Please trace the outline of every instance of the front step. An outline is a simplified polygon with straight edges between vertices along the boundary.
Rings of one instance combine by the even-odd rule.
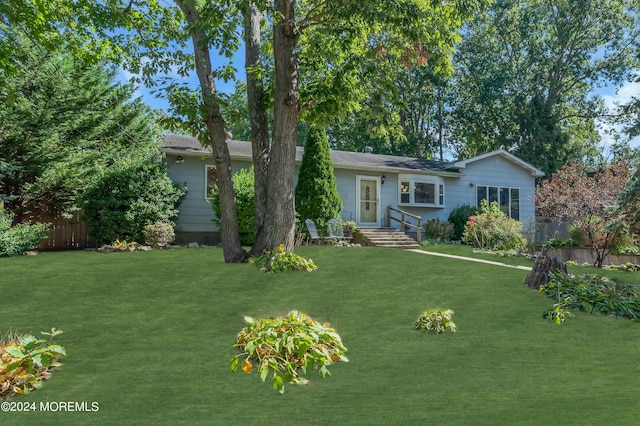
[[[395,228],[360,228],[356,231],[366,240],[367,245],[379,247],[408,249],[416,249],[421,247],[416,240]]]

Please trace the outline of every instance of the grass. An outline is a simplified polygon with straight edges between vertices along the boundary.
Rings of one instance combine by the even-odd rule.
[[[55,327],[65,331],[57,340],[69,351],[63,366],[42,389],[14,401],[36,402],[51,401],[99,402],[99,412],[0,412],[1,424],[101,424],[407,424],[636,424],[640,401],[637,396],[640,373],[640,323],[579,313],[560,327],[541,317],[554,301],[521,285],[527,271],[387,249],[365,248],[301,247],[296,252],[317,262],[319,269],[312,273],[261,274],[253,265],[225,265],[218,249],[99,254],[82,252],[45,253],[34,257],[0,259],[2,328],[35,333]],[[288,386],[282,396],[256,376],[229,372],[233,340],[243,325],[243,315],[258,317],[286,314],[291,309],[301,310],[321,322],[329,322],[341,335],[351,362],[332,365],[330,377],[310,376],[310,386]],[[452,308],[458,332],[434,336],[413,329],[413,323],[426,308]]]

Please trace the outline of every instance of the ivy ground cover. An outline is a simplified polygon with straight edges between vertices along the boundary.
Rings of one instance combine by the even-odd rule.
[[[640,373],[640,323],[576,312],[576,316],[559,327],[542,317],[550,299],[523,286],[526,271],[390,249],[323,247],[301,247],[296,252],[315,261],[319,268],[311,273],[264,274],[253,265],[226,265],[218,249],[121,253],[60,252],[0,260],[0,306],[2,329],[35,333],[55,327],[65,331],[57,340],[68,351],[62,368],[38,391],[11,400],[30,402],[82,402],[98,411],[0,412],[1,425],[26,424],[297,424],[637,424],[640,401],[637,396]],[[229,372],[229,360],[237,353],[232,344],[247,315],[256,318],[284,315],[294,309],[306,312],[318,321],[327,322],[341,335],[350,363],[336,363],[326,379],[314,374],[308,386],[289,385],[282,395],[252,375]],[[457,332],[434,335],[415,330],[414,321],[424,310],[439,306],[454,310]]]

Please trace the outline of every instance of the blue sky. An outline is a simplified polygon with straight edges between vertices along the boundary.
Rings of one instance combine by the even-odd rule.
[[[634,97],[640,97],[640,83],[636,82],[633,83],[629,82],[617,89],[613,86],[605,86],[594,91],[594,95],[599,95],[604,99],[605,105],[609,108],[614,108],[616,104],[621,104],[628,103]],[[140,86],[134,96],[141,97],[145,103],[156,109],[168,109],[168,102],[164,99],[160,99],[151,94],[150,89]],[[603,122],[597,123],[602,139],[601,145],[606,156],[609,147],[615,140],[606,132],[615,127]],[[236,53],[232,61],[237,71],[237,76],[240,80],[244,80],[244,47],[242,46]],[[223,93],[231,93],[234,89],[234,82],[217,81],[216,84],[218,90]],[[119,75],[122,82],[127,81],[132,76],[121,69]],[[188,81],[193,87],[197,87],[198,83],[197,78],[194,71]],[[640,147],[640,137],[636,137],[629,142],[632,147]],[[220,61],[219,65],[227,62],[227,58],[222,59],[213,57],[214,66],[216,66],[216,61]]]

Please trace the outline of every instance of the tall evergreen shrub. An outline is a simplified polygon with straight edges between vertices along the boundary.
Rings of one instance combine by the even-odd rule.
[[[22,72],[4,75],[0,73],[0,196],[5,202],[5,207],[16,215],[16,220],[22,222],[26,218],[73,212],[80,207],[83,193],[105,173],[124,162],[143,161],[151,158],[160,161],[158,142],[161,130],[154,122],[154,113],[139,99],[134,99],[135,85],[117,83],[117,70],[105,63],[89,64],[73,56],[71,47],[61,43],[44,56],[42,46],[35,44],[23,34],[0,31],[14,50],[5,65],[13,66]]]
[[[306,142],[297,184],[295,189],[296,209],[301,219],[312,219],[320,229],[326,228],[327,221],[333,218],[339,218],[343,206],[342,201],[338,194],[336,181],[331,160],[329,143],[324,129],[312,127],[309,132]]]

